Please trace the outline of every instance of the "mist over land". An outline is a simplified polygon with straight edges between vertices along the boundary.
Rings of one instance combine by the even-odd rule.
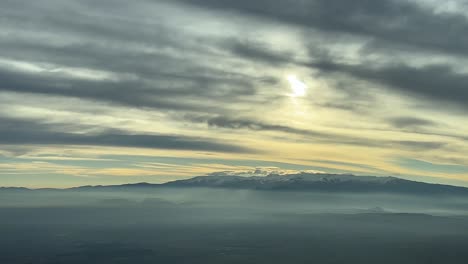
[[[271,175],[264,177],[248,177],[211,175],[163,184],[137,184],[110,186],[89,186],[67,189],[46,189],[4,188],[0,190],[0,231],[0,263],[149,263],[162,262],[185,263],[294,263],[464,263],[468,255],[465,249],[468,242],[468,194],[465,188],[412,182],[392,177],[363,177],[347,175],[315,174],[302,173],[291,175]],[[429,191],[411,192],[400,186],[405,184],[416,189]],[[310,182],[307,189],[304,184],[300,179]],[[302,188],[291,188],[298,183]],[[447,188],[459,192],[446,192]]]

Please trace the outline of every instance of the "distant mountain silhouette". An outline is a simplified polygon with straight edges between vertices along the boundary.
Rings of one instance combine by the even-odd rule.
[[[174,181],[164,184],[165,186],[182,187],[209,187],[228,188],[245,189],[268,190],[315,191],[338,192],[385,192],[396,193],[419,194],[439,194],[468,195],[468,188],[446,185],[425,183],[401,179],[393,177],[360,176],[337,174],[298,173],[298,174],[281,175],[273,174],[263,177],[255,176],[251,177],[215,175],[205,176],[201,176],[185,180]]]
[[[30,189],[22,187],[0,187],[0,191],[29,191]]]
[[[65,189],[40,189],[36,190],[78,191],[112,191],[116,190],[123,191],[149,191],[159,188],[218,188],[278,191],[312,191],[335,192],[376,192],[410,194],[439,195],[468,195],[468,188],[455,186],[436,184],[432,184],[407,180],[394,177],[358,176],[344,174],[327,174],[305,173],[292,174],[284,175],[272,174],[265,176],[253,176],[249,177],[241,176],[233,176],[215,173],[208,176],[200,176],[188,179],[174,181],[162,184],[141,183],[103,186],[84,186]],[[0,190],[21,191],[31,190],[24,188],[8,188],[2,187]]]

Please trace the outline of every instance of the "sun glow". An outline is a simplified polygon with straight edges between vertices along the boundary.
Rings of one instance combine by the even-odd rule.
[[[290,85],[292,92],[290,95],[293,97],[301,97],[305,96],[307,91],[307,87],[305,83],[301,81],[294,75],[290,75],[286,77]]]

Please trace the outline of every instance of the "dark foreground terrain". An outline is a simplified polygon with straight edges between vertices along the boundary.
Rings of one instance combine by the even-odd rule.
[[[426,215],[396,214],[273,215],[254,219],[237,219],[225,215],[226,219],[210,219],[190,210],[145,212],[129,208],[95,209],[67,209],[63,208],[45,209],[1,209],[0,263],[178,263],[413,263],[465,263],[468,258],[468,218],[434,217]],[[50,221],[49,218],[60,218],[62,221]]]
[[[412,196],[399,194],[292,192],[220,189],[212,188],[171,188],[129,190],[93,190],[68,191],[48,190],[34,191],[18,189],[0,191],[0,264],[97,263],[204,263],[269,263],[406,263],[410,264],[427,263],[468,263],[468,219],[466,215],[468,204],[466,197],[433,196]]]

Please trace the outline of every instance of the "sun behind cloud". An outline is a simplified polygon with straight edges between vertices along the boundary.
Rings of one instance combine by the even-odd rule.
[[[287,78],[288,81],[292,92],[290,95],[293,97],[302,97],[306,95],[307,93],[307,85],[296,77],[295,75],[288,75]]]

